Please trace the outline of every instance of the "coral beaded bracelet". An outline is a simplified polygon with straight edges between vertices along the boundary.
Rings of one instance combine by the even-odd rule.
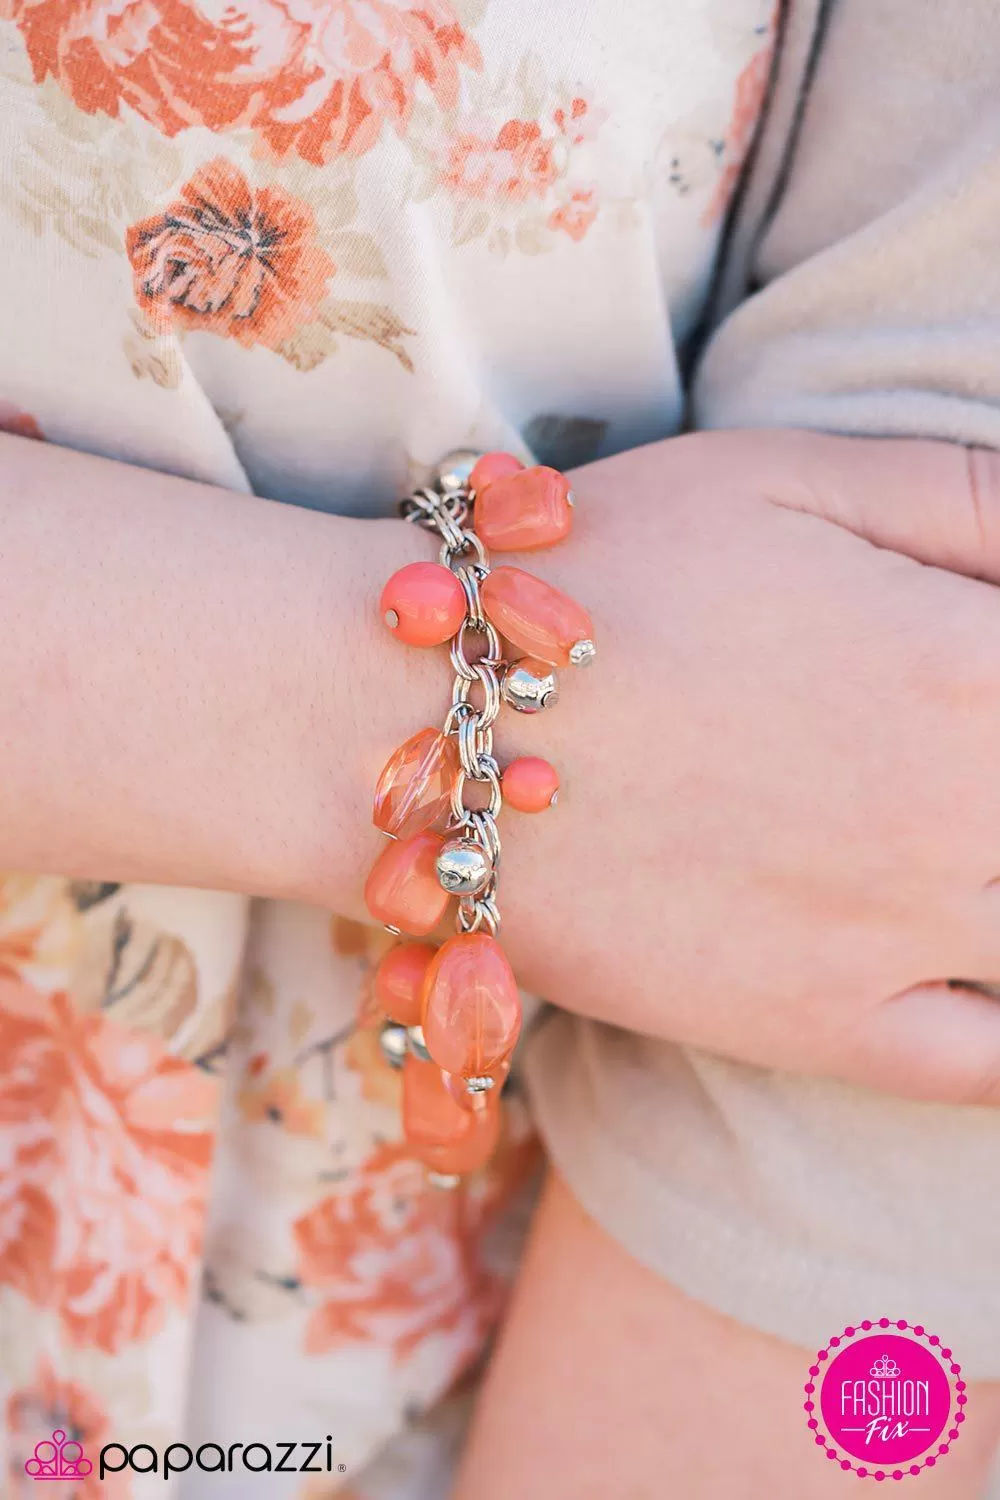
[[[514,974],[497,939],[500,927],[497,887],[501,850],[497,821],[505,801],[518,810],[534,813],[555,804],[559,780],[553,767],[539,757],[516,758],[502,772],[493,752],[493,727],[503,704],[530,714],[555,704],[558,694],[555,667],[588,665],[595,657],[591,619],[575,601],[528,572],[507,565],[491,570],[488,549],[525,551],[551,546],[570,534],[574,499],[566,477],[547,467],[525,467],[511,454],[453,453],[438,466],[434,483],[409,495],[400,505],[403,517],[441,536],[440,561],[411,563],[390,577],[380,599],[383,620],[394,636],[405,644],[430,647],[449,643],[454,676],[452,701],[442,729],[422,728],[390,757],[376,784],[373,821],[393,841],[379,854],[365,887],[369,912],[399,938],[422,939],[439,927],[452,897],[458,897],[456,934],[437,947],[405,939],[387,952],[377,968],[373,995],[383,1018],[382,1053],[402,1071],[403,1124],[406,1141],[438,1186],[453,1186],[489,1159],[500,1132],[499,1095],[521,1027],[520,1000]]]

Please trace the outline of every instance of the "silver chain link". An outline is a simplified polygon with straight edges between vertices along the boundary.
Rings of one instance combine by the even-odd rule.
[[[496,936],[502,924],[496,896],[502,843],[497,823],[502,807],[500,768],[493,754],[493,727],[501,708],[502,647],[497,631],[484,615],[479,588],[491,570],[488,553],[479,537],[466,525],[471,513],[471,497],[467,489],[436,489],[428,486],[418,489],[400,503],[402,517],[441,536],[440,562],[451,570],[461,583],[466,601],[466,616],[451,643],[451,662],[455,673],[451,703],[442,730],[457,741],[460,768],[453,787],[451,832],[476,842],[487,853],[493,869],[489,885],[477,896],[462,896],[458,904],[457,929],[466,934],[484,929]],[[485,805],[466,806],[466,787],[472,781],[489,797]]]

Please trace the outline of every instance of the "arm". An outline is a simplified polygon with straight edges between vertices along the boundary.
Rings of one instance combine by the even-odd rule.
[[[586,1216],[562,1182],[553,1177],[543,1196],[501,1341],[488,1371],[452,1500],[601,1500],[612,1494],[619,1500],[729,1500],[736,1495],[771,1500],[837,1500],[850,1492],[854,1479],[817,1455],[801,1409],[801,1389],[811,1353],[749,1329],[684,1296],[631,1258]],[[1000,1385],[979,1382],[969,1389],[971,1419],[945,1466],[920,1474],[921,1495],[940,1500],[974,1500],[982,1495],[1000,1429]]]
[[[566,547],[529,563],[588,603],[596,619],[601,659],[581,692],[571,680],[556,713],[506,726],[521,751],[542,751],[565,771],[567,796],[550,816],[506,820],[503,897],[507,948],[524,983],[573,1009],[774,1066],[842,1074],[925,1096],[994,1098],[1000,1073],[1000,1014],[979,996],[891,997],[928,978],[997,976],[1000,788],[993,773],[1000,708],[1000,603],[989,586],[912,562],[812,513],[840,494],[933,493],[949,497],[955,536],[979,537],[964,452],[943,445],[858,443],[799,434],[718,434],[664,442],[579,471],[580,531]],[[371,785],[386,755],[416,728],[441,716],[447,674],[440,656],[403,649],[377,623],[375,604],[384,579],[404,561],[431,554],[429,541],[403,523],[334,519],[8,438],[0,451],[0,671],[5,703],[0,755],[0,860],[6,867],[220,887],[299,898],[360,916],[363,878],[379,843],[369,824]]]
[[[414,555],[414,531],[400,522],[366,523],[318,514],[11,437],[0,436],[0,683],[0,860],[4,868],[210,887],[316,900],[347,898],[369,853],[365,805],[378,742],[406,730],[436,694],[436,665],[418,657],[382,692],[380,682],[401,659],[383,647],[371,605],[386,573]]]

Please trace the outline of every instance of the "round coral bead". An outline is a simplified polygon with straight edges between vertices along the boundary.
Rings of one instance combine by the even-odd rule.
[[[407,1145],[426,1166],[442,1174],[467,1173],[483,1165],[495,1149],[500,1129],[499,1101],[487,1104],[481,1112],[463,1109],[450,1092],[441,1069],[435,1063],[423,1061],[411,1054],[406,1058],[403,1069],[403,1124]]]
[[[468,485],[473,494],[478,496],[489,484],[502,477],[521,471],[524,466],[514,455],[505,452],[495,451],[482,455],[471,470],[468,481]]]
[[[548,761],[538,757],[524,757],[511,762],[502,775],[502,789],[505,802],[517,810],[527,813],[537,813],[553,805],[556,801],[559,788],[559,777],[555,769]]]
[[[523,651],[552,665],[564,666],[590,660],[593,655],[593,627],[589,614],[578,603],[558,589],[524,570],[505,565],[493,570],[481,585],[481,597],[488,616],[499,632]]]
[[[427,970],[434,956],[435,949],[423,943],[410,942],[396,945],[383,956],[376,971],[374,982],[374,999],[379,1011],[397,1024],[408,1027],[420,1025],[422,1016],[422,992]]]
[[[429,647],[444,643],[456,634],[465,616],[466,602],[462,585],[449,568],[434,562],[414,562],[396,571],[388,580],[381,594],[379,609],[385,622],[396,638],[409,645]]]
[[[535,550],[554,545],[570,534],[573,518],[572,493],[568,480],[556,470],[541,465],[494,479],[476,502],[476,529],[485,546],[496,551]]]
[[[436,862],[443,840],[433,833],[423,833],[411,839],[396,841],[387,846],[376,861],[366,883],[364,895],[369,912],[378,921],[414,937],[424,936],[435,928],[443,916],[449,900],[437,877]]]
[[[496,939],[484,933],[461,934],[446,941],[438,951],[426,974],[423,1001],[423,1031],[426,1047],[436,1063],[450,1073],[468,1077],[490,1074],[513,1051],[521,1026],[521,1006],[516,981],[507,958]]]
[[[392,755],[380,775],[374,796],[373,823],[381,830],[397,838],[407,838],[431,828],[443,830],[450,816],[452,790],[459,768],[459,755],[456,741],[431,727],[417,732]]]

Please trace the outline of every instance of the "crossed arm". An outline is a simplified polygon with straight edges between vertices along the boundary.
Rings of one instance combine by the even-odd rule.
[[[997,461],[942,444],[856,442],[792,433],[716,433],[668,441],[577,471],[578,535],[557,551],[528,561],[591,607],[601,652],[582,692],[569,680],[557,711],[507,727],[521,751],[545,753],[563,772],[567,792],[555,814],[508,823],[503,891],[506,945],[525,984],[577,1010],[771,1066],[839,1074],[925,1097],[1000,1099],[1000,1013],[988,998],[911,986],[955,977],[984,983],[1000,975],[1000,786],[994,773],[1000,705],[1000,594],[978,578],[1000,578]],[[389,751],[443,710],[441,661],[393,642],[376,617],[379,587],[395,566],[426,553],[427,539],[402,522],[333,518],[7,437],[0,439],[0,867],[201,886],[301,899],[360,916],[363,878],[378,843],[369,821],[370,786]]]

